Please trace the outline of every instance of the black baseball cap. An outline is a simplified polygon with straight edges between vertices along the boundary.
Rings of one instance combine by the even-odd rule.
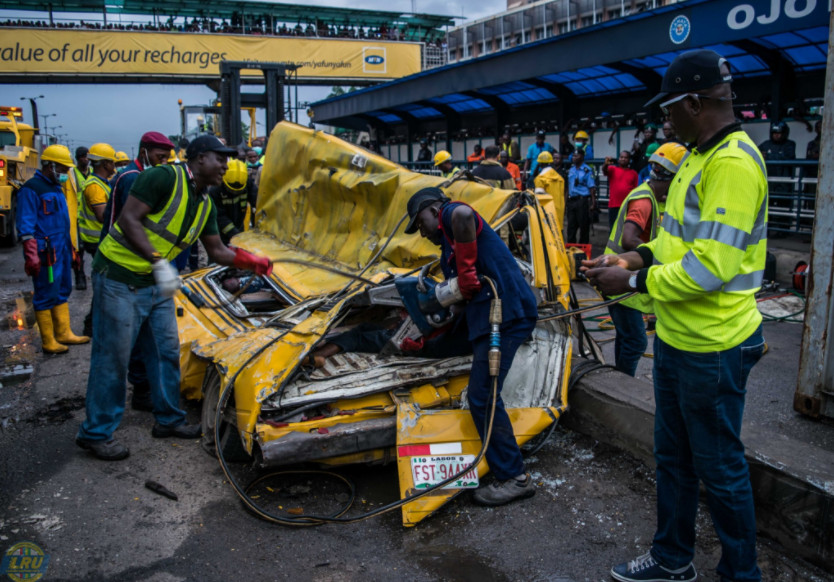
[[[427,187],[414,194],[409,200],[407,204],[407,209],[410,219],[404,233],[412,234],[417,231],[416,219],[418,214],[423,210],[438,201],[445,202],[450,200],[439,187]]]
[[[540,130],[536,132],[536,137],[546,137],[546,133],[544,130]]]
[[[648,107],[667,98],[670,94],[693,92],[700,90],[707,89],[719,84],[732,82],[732,74],[722,74],[720,67],[728,61],[713,50],[702,49],[685,52],[679,55],[674,59],[664,74],[661,85],[661,92],[643,106]]]
[[[188,146],[186,150],[186,158],[191,160],[204,153],[211,152],[215,152],[229,156],[237,155],[237,150],[226,146],[214,135],[203,135],[194,139]]]

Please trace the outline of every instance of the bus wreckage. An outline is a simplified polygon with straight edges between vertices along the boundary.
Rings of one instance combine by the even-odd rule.
[[[412,527],[466,488],[474,488],[489,470],[486,461],[443,488],[431,488],[474,461],[482,445],[466,405],[466,388],[472,355],[402,352],[403,338],[442,333],[437,314],[421,314],[405,308],[396,286],[430,284],[443,279],[437,264],[440,249],[417,235],[404,234],[407,199],[423,187],[440,186],[451,200],[466,202],[481,214],[506,241],[538,300],[540,319],[530,340],[519,348],[501,392],[518,442],[523,445],[550,427],[566,409],[571,350],[569,320],[554,318],[568,309],[570,269],[551,196],[496,189],[462,174],[449,181],[413,172],[368,151],[321,132],[282,122],[271,133],[254,216],[255,227],[234,237],[233,244],[274,260],[273,274],[263,278],[227,267],[210,267],[184,277],[182,290],[175,296],[179,328],[183,396],[203,400],[203,445],[222,459],[248,460],[264,468],[314,462],[323,466],[397,462],[401,498],[431,489],[427,494],[402,505],[402,524]],[[385,346],[376,353],[346,352],[316,360],[312,352],[334,334],[367,328],[387,331]]]

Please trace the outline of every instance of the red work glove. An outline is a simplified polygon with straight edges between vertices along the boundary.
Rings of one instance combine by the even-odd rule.
[[[23,250],[25,262],[24,268],[27,275],[34,277],[38,276],[41,266],[41,261],[38,254],[37,239],[31,238],[23,241]]]
[[[476,295],[481,289],[481,284],[477,276],[476,265],[478,252],[477,241],[469,242],[457,242],[455,245],[455,258],[456,262],[458,283],[461,293],[466,300],[470,299]]]
[[[240,248],[234,248],[235,256],[233,266],[240,269],[251,271],[258,275],[270,275],[272,272],[272,264],[267,257],[259,257]]]
[[[420,337],[415,340],[407,337],[402,342],[400,347],[403,352],[417,352],[423,349],[425,341],[425,337]]]
[[[82,258],[80,253],[74,249],[72,251],[72,267],[74,271],[78,271],[82,269]]]

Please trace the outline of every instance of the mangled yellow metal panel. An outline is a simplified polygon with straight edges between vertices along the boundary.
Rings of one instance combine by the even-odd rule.
[[[181,346],[182,390],[187,397],[202,397],[208,377],[234,389],[234,429],[245,449],[265,466],[312,462],[328,465],[398,461],[402,496],[428,485],[415,482],[414,455],[405,455],[433,445],[463,457],[475,456],[482,447],[468,411],[463,409],[471,356],[429,359],[398,353],[343,353],[328,359],[322,368],[314,368],[307,357],[329,334],[394,317],[399,307],[370,302],[370,291],[438,260],[439,248],[418,236],[404,234],[406,201],[420,189],[443,184],[441,178],[414,173],[368,151],[321,132],[282,122],[272,131],[261,178],[254,228],[235,236],[234,244],[274,260],[272,276],[252,281],[247,274],[221,266],[187,277],[185,290],[176,297]],[[553,314],[567,310],[570,272],[551,197],[495,189],[482,183],[458,180],[443,188],[450,198],[468,203],[496,228],[522,212],[527,218],[523,231],[500,230],[540,301],[539,312]],[[518,443],[525,443],[550,425],[566,408],[571,345],[569,324],[564,321],[539,322],[531,338],[518,351],[502,392]],[[462,490],[444,488],[403,507],[403,524],[412,526]],[[487,474],[484,460],[477,468],[478,477]]]

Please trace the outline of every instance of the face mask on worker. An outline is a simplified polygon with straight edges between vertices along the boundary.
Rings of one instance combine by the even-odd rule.
[[[586,145],[582,142],[577,142],[576,141],[575,146],[577,149],[583,149],[585,146]]]
[[[56,175],[58,183],[62,185],[66,183],[68,180],[69,176],[66,172],[62,174],[58,174]]]

